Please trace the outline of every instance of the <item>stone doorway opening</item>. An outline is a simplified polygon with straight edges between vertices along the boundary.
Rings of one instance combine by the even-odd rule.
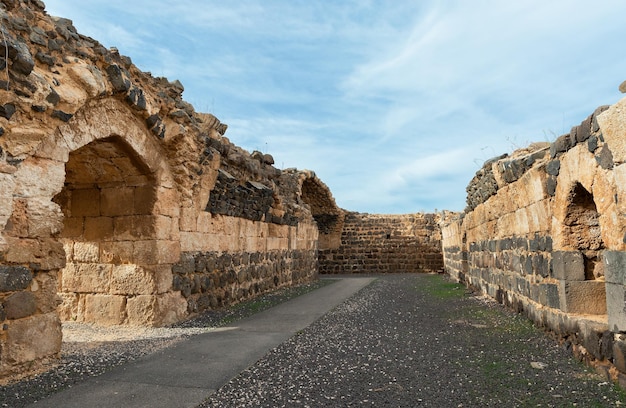
[[[53,200],[60,205],[64,215],[64,226],[60,237],[66,253],[66,266],[58,273],[58,293],[62,300],[58,310],[61,320],[110,325],[131,325],[152,324],[148,307],[155,301],[150,295],[167,290],[159,279],[158,263],[154,256],[158,219],[152,212],[156,201],[156,188],[155,177],[149,168],[122,138],[115,136],[94,141],[70,153],[66,168],[66,177],[63,189]]]

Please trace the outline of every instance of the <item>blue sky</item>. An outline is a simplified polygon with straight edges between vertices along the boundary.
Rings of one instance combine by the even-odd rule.
[[[140,69],[184,83],[184,98],[202,112],[211,112],[230,127],[225,135],[239,147],[273,154],[278,168],[311,169],[329,186],[339,206],[348,210],[375,213],[409,213],[447,209],[458,211],[464,209],[467,184],[486,159],[538,141],[553,141],[602,105],[615,103],[622,97],[617,88],[626,77],[626,55],[624,51],[626,3],[622,0],[521,0],[517,1],[313,0],[170,1],[154,0],[45,0],[49,14],[72,19],[79,31],[129,56]]]

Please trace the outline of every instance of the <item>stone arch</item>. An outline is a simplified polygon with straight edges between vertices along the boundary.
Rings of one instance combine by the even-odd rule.
[[[318,226],[319,234],[319,241],[318,245],[320,250],[336,248],[340,246],[341,242],[341,233],[344,221],[344,212],[337,206],[329,188],[312,172],[307,172],[301,177],[300,186],[301,199],[309,206],[312,216]]]
[[[552,274],[559,282],[559,299],[560,309],[567,313],[579,313],[601,315],[607,314],[606,291],[603,257],[603,251],[611,246],[606,237],[607,220],[611,220],[614,202],[611,190],[607,186],[611,184],[611,175],[599,167],[593,155],[583,146],[579,145],[560,158],[560,167],[554,199],[554,205],[552,230],[554,241],[552,257]]]
[[[604,275],[601,258],[601,251],[606,249],[601,235],[600,216],[592,194],[579,183],[576,183],[569,192],[567,203],[567,210],[564,217],[563,226],[564,231],[563,238],[563,245],[574,250],[578,251],[582,254],[585,280],[592,280],[602,278]]]
[[[178,195],[168,168],[165,154],[157,141],[128,107],[113,98],[92,102],[80,111],[65,125],[59,128],[52,141],[41,148],[40,155],[48,155],[64,162],[65,178],[59,192],[52,200],[60,206],[64,216],[63,227],[60,237],[66,253],[66,266],[60,270],[58,286],[62,302],[58,310],[61,319],[108,325],[126,324],[155,326],[168,324],[181,319],[186,313],[186,302],[179,292],[172,291],[172,278],[171,265],[180,260],[180,243],[177,236],[179,205]]]

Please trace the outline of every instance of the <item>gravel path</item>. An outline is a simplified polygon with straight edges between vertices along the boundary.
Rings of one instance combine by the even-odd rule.
[[[466,294],[465,289],[436,275],[395,275],[382,277],[317,322],[274,350],[219,390],[204,403],[202,407],[344,407],[361,406],[384,407],[601,407],[622,406],[626,400],[624,393],[574,359],[572,355],[523,318],[504,309],[500,306]]]
[[[523,318],[504,309],[499,305],[468,294],[463,287],[447,282],[439,275],[384,275],[356,295],[268,354],[206,400],[202,407],[453,407],[609,407],[626,405],[626,394],[574,359],[571,354]],[[64,344],[62,363],[46,373],[31,379],[0,388],[0,407],[19,407],[123,363],[185,339],[194,333],[231,322],[313,289],[325,281],[282,291],[224,310],[208,313],[172,328],[136,331],[134,335],[126,330],[95,333],[95,328],[66,327],[66,334],[76,329],[74,341]],[[93,341],[92,334],[108,337],[106,342]]]

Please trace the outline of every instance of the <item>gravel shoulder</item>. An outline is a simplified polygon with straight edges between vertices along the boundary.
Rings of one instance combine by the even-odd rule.
[[[572,354],[524,318],[505,309],[500,305],[466,293],[465,288],[436,275],[386,275],[268,354],[206,400],[202,407],[343,407],[360,406],[385,407],[573,407],[602,407],[623,406],[626,400],[622,391],[573,358]]]

